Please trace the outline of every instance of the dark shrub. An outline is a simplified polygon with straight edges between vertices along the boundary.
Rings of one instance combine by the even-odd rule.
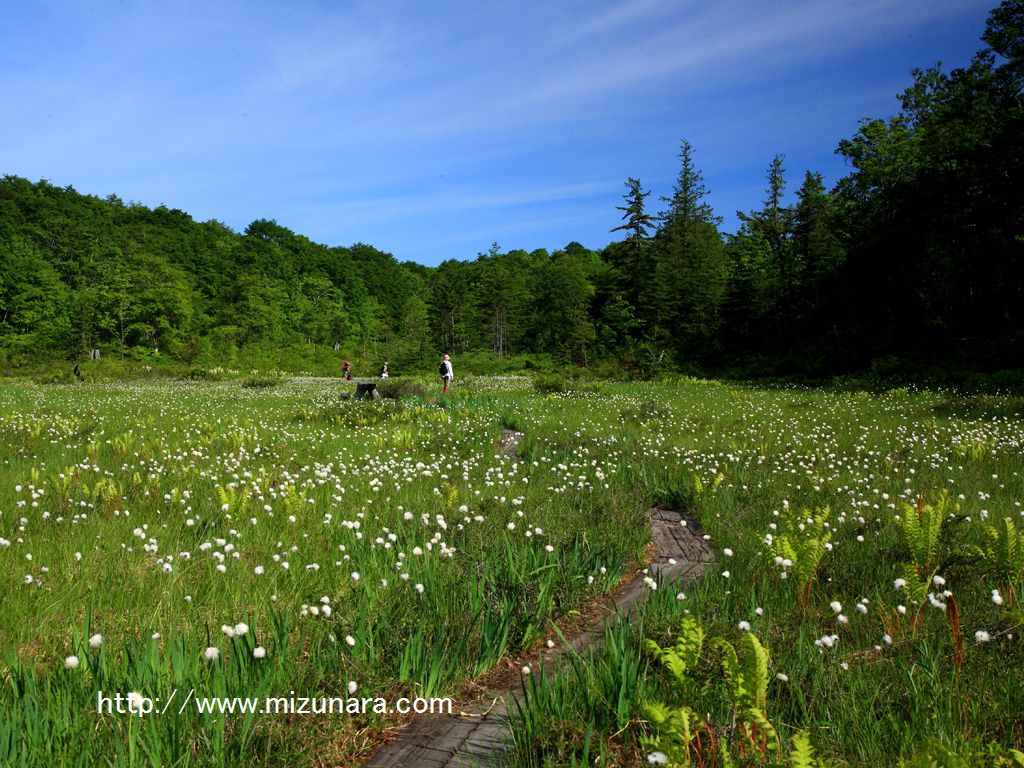
[[[534,378],[533,384],[534,388],[537,392],[546,394],[551,393],[560,393],[566,391],[566,383],[564,378],[557,374],[540,374]]]
[[[377,385],[377,390],[383,398],[396,399],[407,397],[426,397],[426,391],[424,387],[421,383],[411,379],[395,378],[391,378],[380,381]]]

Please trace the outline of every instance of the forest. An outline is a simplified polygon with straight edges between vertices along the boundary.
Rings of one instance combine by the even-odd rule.
[[[387,358],[393,371],[430,370],[439,352],[448,351],[473,368],[583,367],[612,374],[645,376],[667,371],[817,376],[922,363],[995,371],[1024,367],[1024,5],[1012,0],[990,12],[981,47],[967,66],[946,71],[939,65],[913,71],[913,84],[899,96],[899,113],[889,118],[867,118],[836,147],[850,171],[829,190],[820,172],[787,168],[783,155],[768,159],[764,198],[739,215],[739,231],[726,234],[710,204],[697,148],[682,140],[672,194],[654,200],[640,179],[627,179],[620,209],[609,213],[611,244],[594,251],[572,241],[556,252],[492,249],[469,260],[452,258],[433,268],[402,261],[367,244],[327,247],[267,219],[254,220],[241,234],[216,220],[197,222],[185,211],[97,197],[9,175],[0,180],[0,369],[85,360],[96,349],[106,358],[184,366],[320,370],[350,356],[364,375]]]

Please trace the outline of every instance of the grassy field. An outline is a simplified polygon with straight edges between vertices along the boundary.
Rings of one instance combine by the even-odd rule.
[[[589,384],[577,392],[538,392],[527,378],[465,380],[443,401],[421,396],[375,403],[342,402],[338,380],[53,385],[7,384],[0,388],[0,644],[5,684],[0,699],[0,762],[22,765],[309,765],[357,763],[394,715],[225,716],[187,709],[142,717],[97,713],[97,692],[135,692],[164,702],[191,690],[206,696],[434,696],[446,694],[549,633],[550,621],[614,587],[642,555],[649,536],[645,510],[653,502],[686,507],[697,517],[719,551],[719,565],[684,594],[660,584],[639,619],[612,627],[605,650],[533,685],[516,727],[521,765],[689,763],[702,765],[811,764],[810,750],[840,765],[1015,764],[1011,748],[1024,749],[1024,650],[1018,601],[1024,577],[1024,405],[1018,398],[894,390],[881,393],[751,388],[692,380],[671,384]],[[497,450],[504,426],[526,433],[514,458]]]

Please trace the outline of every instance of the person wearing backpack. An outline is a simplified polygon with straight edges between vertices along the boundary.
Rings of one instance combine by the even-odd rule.
[[[438,370],[443,382],[443,392],[448,393],[450,384],[453,378],[453,370],[450,356],[445,354],[442,361],[439,366]]]

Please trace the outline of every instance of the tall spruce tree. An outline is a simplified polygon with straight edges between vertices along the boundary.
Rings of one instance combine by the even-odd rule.
[[[823,329],[834,325],[835,318],[826,317],[826,298],[837,288],[832,277],[841,266],[845,253],[835,221],[836,207],[833,196],[826,191],[821,173],[807,171],[797,195],[797,200],[792,213],[792,241],[794,297],[794,322],[800,326],[796,333],[803,338],[820,336]]]
[[[757,234],[768,248],[771,262],[771,282],[769,287],[774,294],[773,334],[788,350],[792,339],[793,308],[795,297],[794,275],[798,270],[794,263],[791,244],[792,230],[792,210],[783,204],[786,184],[783,154],[777,154],[771,161],[766,176],[767,183],[765,200],[761,209],[747,214],[737,211],[737,216],[751,233]]]
[[[640,180],[632,177],[625,182],[628,190],[624,197],[625,205],[616,208],[623,212],[622,219],[623,223],[609,231],[614,232],[623,231],[627,233],[624,241],[614,244],[607,249],[606,256],[613,269],[608,280],[608,286],[615,298],[602,296],[599,305],[603,309],[610,300],[616,305],[615,315],[619,317],[634,316],[641,300],[642,289],[652,270],[651,232],[655,226],[655,218],[646,212],[645,200],[651,193],[643,190]],[[618,327],[609,331],[608,338],[618,338],[621,344],[638,324],[632,323],[630,328]]]
[[[629,191],[623,196],[627,205],[615,207],[619,210],[624,212],[622,218],[623,224],[612,229],[611,232],[624,231],[629,232],[625,240],[634,246],[639,247],[648,240],[650,231],[654,225],[654,218],[645,212],[645,200],[649,195],[651,191],[643,191],[640,180],[632,177],[625,182]]]
[[[653,279],[647,281],[648,288],[642,293],[641,306],[647,325],[647,338],[652,356],[657,359],[670,350],[680,364],[705,358],[717,348],[717,334],[721,319],[720,312],[727,279],[727,253],[718,229],[721,219],[715,215],[706,199],[708,191],[693,158],[694,150],[689,141],[682,140],[680,152],[680,169],[672,196],[663,199],[669,206],[660,216],[661,225],[655,238]]]

